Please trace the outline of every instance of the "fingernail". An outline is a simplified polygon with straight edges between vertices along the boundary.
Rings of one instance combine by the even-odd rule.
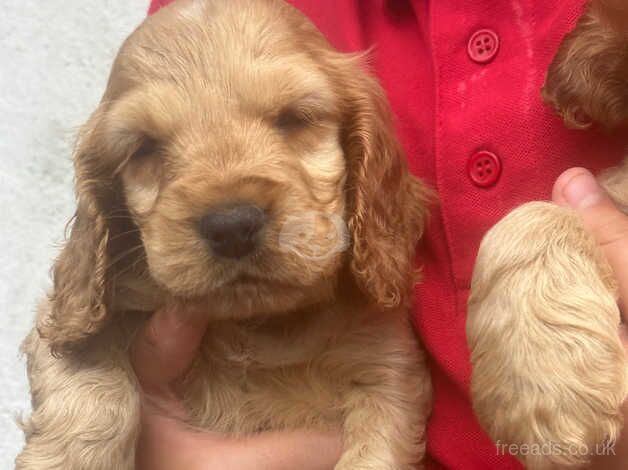
[[[593,175],[589,172],[583,170],[582,173],[577,174],[568,182],[563,191],[563,195],[568,204],[572,207],[578,209],[583,209],[597,204],[602,198],[603,194],[601,189]]]

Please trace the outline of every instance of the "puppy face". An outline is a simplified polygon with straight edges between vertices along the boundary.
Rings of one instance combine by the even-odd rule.
[[[365,297],[387,309],[404,303],[411,283],[414,247],[422,232],[428,194],[420,182],[408,174],[383,95],[376,82],[362,69],[360,58],[335,52],[303,15],[279,0],[179,0],[146,21],[125,43],[115,63],[102,104],[85,127],[75,155],[79,209],[70,240],[56,265],[52,317],[40,329],[53,343],[76,344],[100,329],[110,315],[112,298],[121,295],[120,261],[132,251],[148,277],[165,295],[187,301],[201,301],[216,318],[278,313],[334,298],[341,282],[356,284]],[[82,262],[90,271],[77,270],[72,253],[95,253],[94,259]],[[130,228],[113,224],[111,214],[120,214]],[[136,247],[120,242],[132,232]],[[82,312],[82,320],[67,311]]]
[[[214,34],[215,41],[204,48],[189,44],[202,52],[209,66],[193,74],[182,76],[177,83],[146,83],[118,100],[109,118],[118,133],[138,147],[120,171],[128,208],[140,230],[150,274],[168,293],[185,298],[210,297],[214,315],[248,315],[252,313],[284,311],[307,301],[321,300],[331,289],[347,243],[344,239],[345,201],[346,162],[341,143],[341,118],[329,78],[305,52],[289,51],[272,42],[262,46],[255,44],[261,32],[240,19],[222,39]],[[201,9],[194,20],[186,16],[183,22],[208,21]],[[277,37],[277,41],[288,41],[289,37]]]

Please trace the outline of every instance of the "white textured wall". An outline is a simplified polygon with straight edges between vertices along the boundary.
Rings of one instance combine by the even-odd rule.
[[[76,130],[96,105],[102,93],[114,54],[123,40],[143,18],[149,0],[0,0],[0,469],[12,469],[15,456],[23,444],[21,434],[13,420],[18,413],[28,413],[29,401],[24,362],[18,352],[19,345],[32,323],[35,304],[49,284],[49,269],[63,235],[63,229],[74,208],[70,152]]]

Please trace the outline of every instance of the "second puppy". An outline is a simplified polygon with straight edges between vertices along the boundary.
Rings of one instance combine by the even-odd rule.
[[[467,333],[473,364],[471,391],[474,409],[480,422],[491,437],[506,447],[513,443],[519,451],[517,457],[531,469],[583,466],[589,462],[593,454],[609,451],[623,428],[622,405],[628,394],[628,360],[619,336],[620,315],[615,279],[603,254],[574,211],[544,202],[533,202],[516,209],[492,229],[483,240],[475,268],[469,305]],[[594,0],[574,31],[566,38],[550,68],[543,93],[546,100],[556,108],[570,127],[585,128],[596,125],[612,130],[628,127],[628,5],[622,0]],[[628,159],[622,165],[601,175],[600,182],[618,206],[628,211],[628,163]]]

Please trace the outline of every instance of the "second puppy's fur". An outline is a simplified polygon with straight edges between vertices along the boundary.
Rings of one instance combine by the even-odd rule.
[[[149,313],[169,302],[212,317],[200,356],[187,377],[184,400],[194,426],[231,435],[243,435],[266,430],[340,427],[345,447],[338,470],[412,469],[422,458],[430,395],[429,375],[407,316],[411,295],[415,246],[424,228],[427,200],[425,187],[408,173],[381,88],[362,69],[360,58],[336,53],[304,16],[279,0],[180,0],[145,21],[123,46],[115,62],[104,98],[80,135],[75,157],[78,208],[70,237],[54,267],[54,286],[49,300],[41,305],[36,327],[25,342],[33,406],[32,416],[23,424],[27,443],[17,459],[18,470],[129,470],[134,468],[134,447],[139,428],[140,392],[126,355],[134,333]]]
[[[514,443],[515,454],[531,469],[584,466],[594,454],[610,452],[623,427],[622,404],[628,395],[628,362],[618,334],[620,319],[616,285],[612,272],[601,251],[575,212],[549,203],[533,202],[515,210],[491,230],[482,243],[473,278],[467,329],[473,364],[471,391],[474,408],[479,420],[492,438],[503,445],[502,451]],[[545,99],[556,108],[570,127],[585,128],[594,123],[608,129],[624,129],[628,124],[628,6],[624,0],[594,0],[574,31],[564,41],[549,71],[544,92]],[[627,159],[620,167],[609,170],[600,177],[600,182],[619,207],[628,212],[628,163]]]

